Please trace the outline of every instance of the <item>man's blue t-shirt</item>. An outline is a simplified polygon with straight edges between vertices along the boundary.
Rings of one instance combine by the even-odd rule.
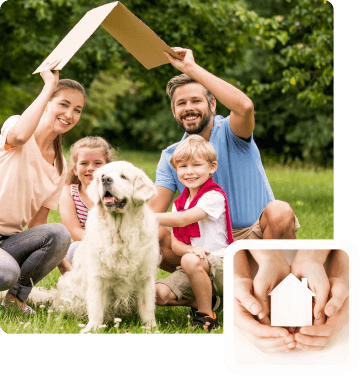
[[[256,221],[261,213],[269,202],[275,199],[263,167],[259,151],[253,139],[253,135],[251,136],[250,143],[234,135],[230,128],[230,116],[225,118],[221,116],[216,116],[210,138],[210,142],[216,150],[217,156],[218,167],[213,177],[213,181],[220,185],[225,191],[227,195],[230,211],[232,226],[234,229],[250,227]],[[185,187],[178,180],[176,171],[170,164],[170,159],[179,142],[163,150],[156,172],[156,180],[155,185],[165,187],[175,192],[178,190],[180,194]],[[187,136],[186,132],[181,140],[184,140]]]

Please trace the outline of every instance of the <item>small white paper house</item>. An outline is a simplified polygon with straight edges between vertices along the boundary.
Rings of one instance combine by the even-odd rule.
[[[271,295],[271,326],[292,327],[308,326],[312,324],[312,297],[316,296],[308,287],[307,278],[302,278],[302,282],[291,273],[267,295]]]

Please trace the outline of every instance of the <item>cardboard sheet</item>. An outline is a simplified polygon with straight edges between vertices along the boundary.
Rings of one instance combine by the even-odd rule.
[[[118,1],[110,3],[100,6],[89,11],[84,16],[65,37],[37,69],[32,74],[39,73],[47,62],[55,60],[61,57],[61,61],[55,69],[60,71],[101,24],[102,26],[136,58],[145,68],[150,69],[165,64],[170,63],[162,52],[167,51],[173,56],[179,59],[183,58],[177,54],[146,25],[123,5]]]

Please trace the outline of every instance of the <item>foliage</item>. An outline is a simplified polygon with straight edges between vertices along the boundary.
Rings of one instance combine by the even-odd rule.
[[[256,27],[260,30],[257,39],[260,45],[274,52],[269,56],[267,67],[268,74],[272,77],[271,82],[261,83],[255,80],[246,88],[249,94],[261,94],[265,91],[273,91],[280,89],[282,94],[295,92],[297,96],[305,104],[309,104],[313,107],[318,107],[332,101],[333,97],[332,89],[333,73],[333,9],[329,3],[325,4],[323,0],[299,0],[287,17],[280,15],[269,18],[259,18]]]
[[[282,160],[300,159],[322,165],[331,165],[333,156],[333,11],[330,4],[323,0],[189,0],[158,0],[154,2],[143,0],[125,0],[121,2],[171,46],[184,46],[192,49],[197,62],[207,70],[225,79],[244,91],[254,101],[256,112],[255,139],[261,150]],[[179,73],[169,64],[147,70],[123,47],[100,26],[63,69],[61,76],[80,80],[88,90],[88,103],[80,123],[67,140],[71,143],[78,137],[94,132],[107,138],[115,145],[152,150],[159,150],[180,139],[182,133],[173,119],[165,90],[168,79]],[[0,103],[0,122],[10,114],[21,112],[29,103],[29,83],[37,94],[43,84],[39,75],[32,76],[31,72],[40,64],[88,10],[109,2],[104,0],[9,0],[0,7],[0,34],[5,35],[0,46],[0,97],[12,100],[5,106]],[[229,111],[220,104],[216,112],[227,116]]]

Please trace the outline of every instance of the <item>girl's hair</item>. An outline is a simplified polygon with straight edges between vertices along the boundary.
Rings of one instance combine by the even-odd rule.
[[[57,96],[59,92],[65,89],[72,89],[80,91],[83,95],[86,101],[86,95],[84,87],[78,82],[70,79],[60,79],[54,91],[49,100],[51,100]],[[60,133],[54,140],[53,143],[55,151],[55,158],[59,174],[61,175],[63,171],[64,167],[63,163],[62,146],[62,138]]]
[[[171,165],[175,170],[177,165],[181,162],[187,162],[193,159],[197,158],[201,158],[206,160],[210,165],[217,160],[217,154],[213,146],[201,136],[197,135],[190,135],[177,146],[170,160]]]
[[[78,160],[78,155],[81,148],[101,149],[106,163],[110,162],[117,159],[116,152],[112,147],[106,140],[101,137],[95,137],[89,136],[79,140],[70,147],[70,160],[68,174],[66,180],[66,184],[70,185],[73,184],[77,184],[81,187],[81,182],[75,174],[74,171],[74,167]]]

